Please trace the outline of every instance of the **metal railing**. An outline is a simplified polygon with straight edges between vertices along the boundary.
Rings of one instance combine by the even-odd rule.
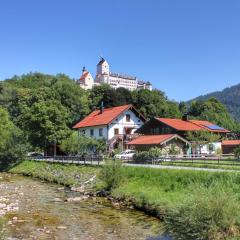
[[[217,156],[211,155],[200,156],[202,155],[184,156],[180,156],[172,155],[153,158],[143,162],[143,163],[150,164],[172,165],[199,165],[216,165],[221,166],[219,165],[226,166],[240,166],[240,159],[236,159],[232,154],[224,155]]]
[[[26,157],[30,160],[39,161],[50,162],[54,162],[66,164],[83,164],[100,165],[102,161],[103,163],[103,156],[99,155],[89,155],[85,156],[53,156],[35,157]]]

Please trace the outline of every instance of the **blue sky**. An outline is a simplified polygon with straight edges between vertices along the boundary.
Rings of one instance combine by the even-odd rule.
[[[105,57],[111,66],[111,71],[125,73],[136,76],[141,79],[151,81],[155,87],[164,91],[170,99],[181,100],[187,100],[202,94],[217,90],[240,83],[240,1],[236,0],[227,1],[215,0],[110,0],[45,0],[38,1],[27,0],[2,0],[0,4],[0,79],[4,79],[12,76],[35,71],[54,74],[61,72],[75,78],[80,77],[83,65],[95,76],[96,65],[101,55]]]

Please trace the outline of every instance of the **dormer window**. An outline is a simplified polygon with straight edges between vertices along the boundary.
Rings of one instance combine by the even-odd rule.
[[[126,122],[130,122],[131,118],[130,114],[126,114]]]

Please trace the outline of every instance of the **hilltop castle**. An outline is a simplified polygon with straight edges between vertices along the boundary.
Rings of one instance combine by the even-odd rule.
[[[101,59],[97,65],[97,72],[95,78],[95,80],[92,76],[91,73],[86,70],[84,66],[83,70],[82,75],[78,81],[76,82],[80,85],[79,86],[86,90],[91,89],[95,85],[99,85],[104,83],[108,84],[113,88],[118,89],[116,88],[122,87],[127,89],[131,91],[138,89],[145,89],[152,90],[152,86],[150,82],[145,82],[141,80],[137,79],[137,77],[135,77],[123,74],[115,73],[110,72],[110,68],[108,62],[103,58],[101,58]]]

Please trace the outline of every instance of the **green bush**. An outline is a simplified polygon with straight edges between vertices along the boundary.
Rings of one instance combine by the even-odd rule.
[[[165,218],[165,222],[168,230],[176,239],[193,240],[192,239],[198,240],[217,239],[225,239],[228,237],[234,237],[239,235],[240,218],[238,213],[240,209],[239,201],[236,193],[232,190],[224,188],[219,184],[214,184],[208,187],[199,185],[193,185],[192,190],[182,203],[168,211]]]
[[[149,160],[153,160],[152,159],[160,157],[160,156],[164,155],[163,150],[157,147],[154,147],[152,148],[148,151],[140,151],[136,153],[133,157],[134,162],[139,163],[143,163]]]
[[[106,190],[110,190],[115,188],[119,186],[121,181],[122,181],[122,173],[121,168],[122,170],[122,165],[121,161],[115,160],[107,160],[104,165],[100,172],[99,178],[105,183],[105,186]]]
[[[239,147],[235,149],[234,153],[236,158],[239,159],[240,159],[240,147]]]
[[[180,150],[177,146],[176,144],[172,144],[169,149],[168,152],[169,155],[176,155],[180,154]]]

